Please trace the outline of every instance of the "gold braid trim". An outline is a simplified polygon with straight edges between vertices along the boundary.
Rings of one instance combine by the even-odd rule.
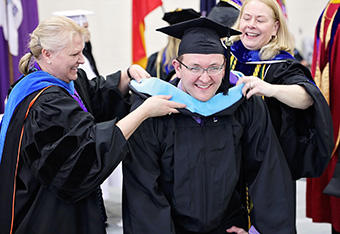
[[[248,217],[248,231],[251,227],[251,221],[250,214],[252,207],[252,202],[250,201],[249,190],[247,183],[246,185],[246,205]]]
[[[231,55],[230,60],[231,58],[230,68],[231,70],[235,70],[236,65],[237,61],[237,58],[233,55]]]
[[[254,70],[253,75],[253,76],[258,77],[260,76],[258,76],[261,66],[261,64],[257,64]]]

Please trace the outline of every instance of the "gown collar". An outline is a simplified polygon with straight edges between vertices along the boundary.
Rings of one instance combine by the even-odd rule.
[[[280,51],[280,53],[270,60],[265,60],[267,61],[261,60],[261,59],[259,54],[260,50],[249,50],[245,48],[240,39],[239,41],[235,42],[231,47],[231,53],[236,57],[239,62],[244,63],[252,64],[267,63],[276,63],[285,61],[288,59],[295,59],[292,55],[285,51]]]
[[[197,115],[205,117],[210,116],[225,110],[242,99],[243,96],[242,91],[243,85],[240,85],[230,88],[227,95],[223,95],[222,93],[218,93],[209,100],[205,102],[200,101],[173,85],[158,78],[150,78],[146,79],[142,79],[139,84],[136,80],[131,80],[130,86],[131,90],[138,94],[140,96],[147,98],[142,94],[146,94],[151,96],[160,95],[170,95],[172,96],[170,100],[180,103],[186,104],[187,106],[185,109],[191,113],[191,115]]]

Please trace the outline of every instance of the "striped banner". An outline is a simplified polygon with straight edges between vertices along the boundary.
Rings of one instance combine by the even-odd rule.
[[[132,0],[132,7],[132,63],[141,65],[144,69],[146,67],[147,61],[145,43],[144,35],[145,27],[144,18],[152,11],[157,7],[162,5],[162,0]]]
[[[8,1],[4,0],[0,0],[0,113],[3,113],[5,100],[9,86],[20,77],[20,73],[18,69],[19,60],[27,51],[27,45],[29,41],[29,35],[39,23],[38,18],[37,0],[23,1],[25,0],[14,0]]]

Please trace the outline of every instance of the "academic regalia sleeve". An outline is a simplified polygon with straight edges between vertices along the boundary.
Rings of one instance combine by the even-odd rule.
[[[161,168],[159,164],[159,157],[160,147],[157,136],[161,130],[155,128],[152,124],[152,119],[145,120],[129,139],[129,143],[131,154],[128,154],[126,158],[123,162],[123,207],[124,233],[129,234],[158,233],[161,229],[163,234],[175,233],[171,215],[171,209],[170,205],[157,181],[161,173]],[[148,132],[148,138],[145,137],[145,132]]]
[[[251,212],[251,219],[257,230],[261,233],[270,233],[283,234],[294,233],[293,194],[291,184],[291,177],[290,172],[274,130],[273,130],[270,119],[268,112],[266,105],[260,99],[260,97],[253,97],[244,103],[249,107],[243,110],[245,118],[240,120],[245,124],[244,128],[243,143],[242,147],[243,151],[244,171],[246,180],[249,187],[250,198],[253,204],[253,209]]]
[[[115,126],[116,120],[96,124],[93,117],[90,113],[83,111],[75,100],[66,93],[60,87],[51,87],[44,92],[31,109],[26,121],[24,130],[22,150],[22,158],[26,166],[31,169],[37,180],[60,198],[71,202],[79,200],[95,190],[107,178],[122,159],[127,152],[126,141],[119,128]]]
[[[119,90],[118,87],[120,80],[121,72],[112,73],[105,78],[101,76],[96,77],[91,80],[88,79],[85,72],[81,68],[78,71],[78,78],[75,82],[75,87],[79,94],[81,98],[84,102],[89,111],[95,118],[97,122],[101,122],[110,120],[116,117],[121,118],[125,116],[129,113],[130,105],[128,100],[128,96],[124,97]]]
[[[302,177],[316,177],[320,176],[326,167],[330,159],[332,152],[334,143],[333,136],[333,127],[331,115],[329,107],[324,97],[321,92],[315,84],[308,69],[296,61],[289,60],[285,63],[273,64],[266,75],[266,81],[271,83],[289,85],[296,84],[305,88],[307,92],[312,98],[314,102],[312,106],[305,110],[295,109],[281,103],[275,99],[267,99],[267,104],[269,108],[273,123],[285,154],[294,179],[298,179]]]

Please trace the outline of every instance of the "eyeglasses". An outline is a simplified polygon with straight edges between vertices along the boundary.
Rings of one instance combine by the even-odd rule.
[[[203,68],[199,66],[194,67],[190,67],[186,65],[182,62],[180,60],[176,59],[177,61],[187,69],[194,75],[199,76],[203,75],[204,71],[205,71],[210,75],[212,76],[217,75],[221,72],[223,68],[225,63],[225,58],[222,65],[218,67],[219,66],[214,66],[206,68]]]

